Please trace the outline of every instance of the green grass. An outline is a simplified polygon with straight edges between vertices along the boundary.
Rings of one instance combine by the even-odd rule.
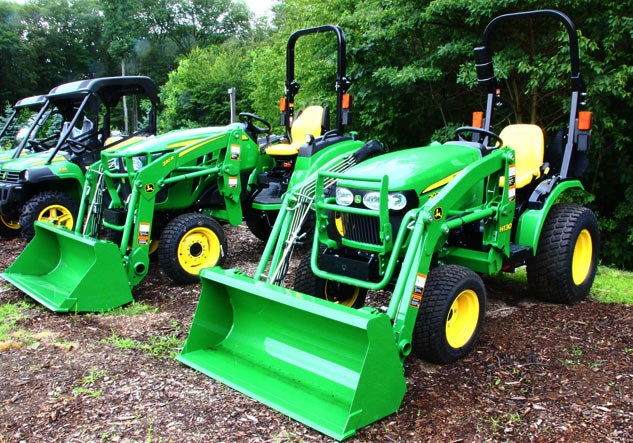
[[[620,270],[603,266],[599,266],[594,283],[590,292],[590,297],[601,303],[611,303],[633,305],[633,272]],[[512,290],[509,287],[514,284],[527,284],[527,276],[525,267],[520,267],[513,274],[503,273],[490,277],[498,284],[504,286],[508,286],[508,290]]]
[[[143,351],[146,353],[159,358],[175,358],[184,344],[184,340],[177,338],[177,334],[165,335],[150,335],[147,342],[143,342],[133,339],[120,337],[117,333],[113,331],[111,336],[105,339],[101,340],[101,344],[111,345],[121,349],[134,349]]]
[[[94,366],[92,366],[88,374],[83,377],[81,381],[81,386],[75,387],[72,392],[77,395],[85,395],[91,398],[100,398],[104,390],[100,389],[94,389],[93,385],[101,379],[104,378],[106,374],[106,370],[99,370]]]
[[[144,314],[148,313],[150,314],[154,314],[158,312],[158,307],[152,307],[142,302],[132,302],[132,303],[103,313],[100,315],[107,316],[131,316]]]
[[[14,329],[17,322],[24,317],[24,312],[31,307],[24,300],[16,303],[7,303],[0,305],[0,341],[5,341],[10,339],[12,333],[16,331]]]
[[[597,274],[591,292],[591,296],[596,300],[603,303],[633,304],[633,272],[620,270],[599,265]]]

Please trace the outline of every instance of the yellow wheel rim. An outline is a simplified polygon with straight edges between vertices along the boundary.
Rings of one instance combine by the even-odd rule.
[[[187,232],[182,238],[178,246],[178,259],[182,269],[191,274],[198,275],[201,269],[214,266],[217,264],[221,256],[221,245],[218,237],[213,230],[203,227],[198,227]]]
[[[358,287],[331,281],[326,281],[324,293],[326,300],[349,307],[353,307],[357,300],[360,293],[360,288]]]
[[[74,219],[72,214],[69,209],[64,206],[60,205],[51,205],[44,208],[39,214],[37,220],[42,221],[49,222],[59,226],[63,226],[72,231],[74,224]]]
[[[18,222],[16,221],[6,219],[4,216],[0,215],[0,223],[1,223],[5,226],[10,229],[19,230],[20,226]]]
[[[593,252],[593,248],[591,234],[587,229],[583,229],[577,238],[573,253],[572,262],[572,277],[575,284],[580,285],[584,282],[589,274],[591,268]]]
[[[479,301],[475,291],[468,289],[460,293],[454,301],[449,310],[446,320],[446,338],[449,345],[453,348],[460,348],[467,344],[474,334],[477,327],[480,311]]]

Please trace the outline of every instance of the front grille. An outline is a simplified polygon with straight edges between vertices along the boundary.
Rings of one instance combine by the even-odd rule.
[[[344,237],[350,240],[366,243],[378,245],[382,244],[380,237],[380,225],[378,217],[363,216],[355,214],[349,214],[341,213],[344,232]]]
[[[20,176],[20,172],[10,171],[0,171],[0,182],[14,183],[18,183],[19,181]]]

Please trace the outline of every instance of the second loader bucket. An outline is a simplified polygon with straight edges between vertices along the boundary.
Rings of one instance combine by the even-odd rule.
[[[2,277],[51,310],[58,312],[100,312],[109,310],[133,301],[130,286],[122,264],[122,258],[117,245],[109,242],[82,237],[70,231],[45,223],[35,222],[36,235],[11,266],[7,268]]]
[[[341,440],[354,434],[357,429],[397,411],[402,401],[406,388],[404,372],[388,317],[376,311],[355,310],[270,284],[256,281],[239,271],[209,268],[201,271],[202,290],[187,342],[178,358],[183,363],[329,436]]]

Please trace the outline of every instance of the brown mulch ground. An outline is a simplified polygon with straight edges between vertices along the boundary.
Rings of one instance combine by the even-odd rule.
[[[0,348],[0,442],[99,442],[332,441],[323,435],[183,365],[166,355],[185,340],[198,299],[200,285],[176,286],[165,277],[155,262],[148,276],[135,291],[135,297],[157,311],[131,316],[53,314],[35,302],[13,329],[21,331]],[[490,441],[535,442],[633,442],[633,307],[600,304],[590,300],[570,307],[535,302],[522,285],[488,280],[489,310],[480,343],[470,357],[449,366],[433,366],[410,357],[405,366],[408,390],[399,412],[360,430],[350,441],[419,441],[450,442]],[[230,252],[226,267],[238,267],[252,275],[263,246],[244,227],[228,228]],[[0,262],[3,271],[24,247],[18,239],[1,241],[5,252]],[[5,282],[0,285],[0,304],[30,299]]]

